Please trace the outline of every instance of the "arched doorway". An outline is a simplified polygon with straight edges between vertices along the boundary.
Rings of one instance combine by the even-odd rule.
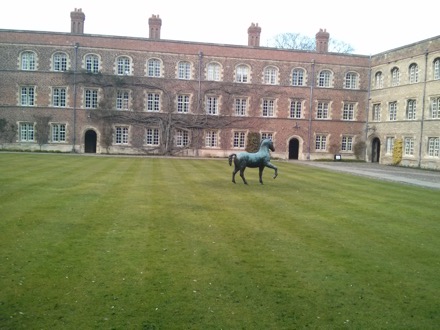
[[[372,147],[371,162],[379,162],[380,160],[380,139],[376,137],[372,141]]]
[[[86,153],[96,153],[97,134],[96,133],[94,130],[89,130],[85,132],[84,147],[85,154]]]
[[[296,138],[292,138],[289,142],[289,159],[293,159],[297,160],[299,155],[299,140]]]

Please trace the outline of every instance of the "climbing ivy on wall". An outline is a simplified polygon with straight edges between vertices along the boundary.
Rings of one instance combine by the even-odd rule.
[[[261,140],[261,137],[259,132],[249,132],[247,136],[246,151],[249,152],[257,152],[259,149],[260,144]]]

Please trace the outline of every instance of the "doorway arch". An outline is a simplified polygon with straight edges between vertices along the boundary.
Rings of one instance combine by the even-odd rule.
[[[291,159],[298,160],[299,154],[299,140],[296,138],[292,138],[289,142],[289,153],[288,158]]]
[[[371,158],[371,162],[375,163],[375,162],[379,163],[380,161],[380,139],[376,137],[372,140]]]
[[[85,153],[96,153],[97,135],[95,131],[93,130],[88,130],[85,132],[84,145],[84,149]]]

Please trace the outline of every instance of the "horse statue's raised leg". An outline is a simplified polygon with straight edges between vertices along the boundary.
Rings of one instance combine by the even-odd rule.
[[[273,178],[274,180],[277,176],[278,174],[278,170],[277,167],[269,162],[265,165],[268,167],[274,169],[275,172]]]

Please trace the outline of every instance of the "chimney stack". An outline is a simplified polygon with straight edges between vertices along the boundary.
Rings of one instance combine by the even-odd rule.
[[[153,16],[149,18],[149,38],[152,39],[156,40],[160,40],[160,33],[161,29],[162,21],[159,17],[159,15],[151,15]]]
[[[260,45],[260,41],[261,27],[258,26],[258,22],[257,24],[252,23],[250,27],[248,29],[248,46],[257,47],[261,46]]]
[[[81,8],[77,9],[76,7],[70,14],[71,20],[71,33],[74,34],[84,34],[84,28],[85,14],[83,13]]]
[[[324,53],[328,52],[329,36],[330,36],[328,32],[326,32],[326,29],[320,29],[318,33],[316,35],[316,51],[320,53]]]

